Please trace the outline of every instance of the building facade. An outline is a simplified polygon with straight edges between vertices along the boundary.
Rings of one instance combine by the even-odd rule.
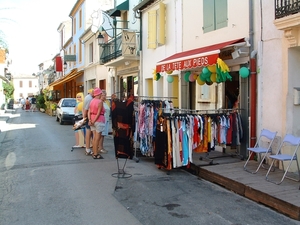
[[[237,108],[244,109],[240,111],[244,122],[242,127],[248,137],[248,127],[249,107],[248,103],[249,89],[249,77],[243,78],[238,74],[242,67],[250,68],[250,57],[251,47],[249,34],[251,29],[249,21],[251,17],[248,0],[236,1],[219,0],[209,1],[167,1],[149,1],[141,1],[134,9],[141,22],[142,49],[141,62],[142,96],[155,96],[159,98],[172,100],[174,107],[182,110],[193,110],[204,113],[210,114],[223,113],[230,109],[238,102]],[[218,61],[227,65],[230,78],[217,81],[215,76]],[[199,80],[206,69],[209,69],[211,80]],[[246,146],[249,140],[245,137],[241,146]]]
[[[14,75],[13,79],[14,93],[14,97],[15,101],[17,101],[22,98],[27,99],[25,98],[30,97],[35,96],[39,94],[39,78],[31,75],[21,74],[19,75]]]

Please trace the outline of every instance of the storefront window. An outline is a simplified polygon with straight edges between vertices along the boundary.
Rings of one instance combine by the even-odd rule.
[[[200,90],[199,94],[200,92],[199,101],[202,102],[207,102],[211,101],[210,86],[209,86],[206,84],[200,86]]]

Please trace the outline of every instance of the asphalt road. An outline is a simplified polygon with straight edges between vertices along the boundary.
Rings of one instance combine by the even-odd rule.
[[[105,148],[109,151],[102,160],[95,160],[85,155],[83,149],[75,149],[72,153],[71,148],[74,144],[75,140],[71,125],[59,125],[54,118],[39,112],[26,112],[19,109],[12,116],[4,126],[1,122],[0,147],[0,225],[25,225],[29,224],[50,225],[113,224],[111,225],[126,224],[134,225],[139,224],[151,225],[170,224],[214,224],[218,225],[259,224],[300,224],[300,222],[291,219],[268,208],[251,201],[195,176],[181,169],[172,170],[169,175],[165,170],[157,169],[152,158],[140,157],[138,163],[134,160],[128,160],[125,169],[129,178],[119,178],[114,175],[118,172],[112,137],[106,137],[105,142]],[[124,164],[125,159],[119,159],[120,166]]]

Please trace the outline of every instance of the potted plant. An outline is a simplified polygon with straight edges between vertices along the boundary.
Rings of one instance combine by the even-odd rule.
[[[44,94],[39,94],[37,98],[37,107],[41,112],[45,112],[45,107],[46,109]]]
[[[53,102],[51,102],[50,107],[52,111],[52,116],[55,116],[56,114],[57,103]]]

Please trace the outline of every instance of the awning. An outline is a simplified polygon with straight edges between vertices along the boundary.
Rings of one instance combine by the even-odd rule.
[[[119,17],[121,16],[121,10],[123,10],[128,11],[129,9],[129,2],[130,1],[126,0],[120,4],[113,9],[112,10],[109,14],[110,16],[114,16]]]
[[[78,77],[79,76],[83,75],[84,71],[83,70],[79,71],[76,70],[78,69],[73,69],[68,75],[55,81],[48,86],[49,91],[50,90],[53,90],[53,87],[58,85],[64,83],[68,82]]]
[[[216,64],[221,49],[227,46],[246,41],[243,39],[238,39],[226,42],[213,45],[195,49],[178,53],[175,54],[158,62],[156,65],[156,71],[157,73],[161,72],[179,70],[186,70],[199,67],[203,67]]]

